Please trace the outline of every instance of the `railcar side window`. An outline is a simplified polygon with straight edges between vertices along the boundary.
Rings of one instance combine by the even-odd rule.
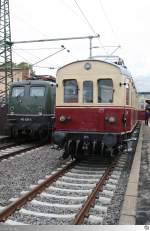
[[[30,87],[30,96],[31,96],[34,97],[32,96],[40,97],[44,96],[45,92],[45,87],[39,86],[32,86],[34,87]]]
[[[93,82],[91,81],[84,81],[83,84],[83,102],[86,103],[92,103],[93,101]]]
[[[126,89],[126,105],[129,105],[129,86],[127,86]]]
[[[24,87],[22,86],[15,86],[17,87],[13,87],[12,90],[12,97],[20,97],[24,96]]]
[[[64,102],[67,103],[74,103],[78,102],[78,85],[76,80],[70,79],[72,80],[65,80],[63,81],[64,89]]]
[[[98,102],[101,103],[112,103],[113,101],[113,84],[112,79],[99,79],[98,82]]]

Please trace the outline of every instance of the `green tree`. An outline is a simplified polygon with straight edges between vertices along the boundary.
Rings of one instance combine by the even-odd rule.
[[[26,62],[21,62],[18,64],[17,64],[13,62],[12,61],[12,68],[28,69],[32,70],[31,71],[31,74],[34,75],[35,75],[35,71],[34,73],[32,65]],[[0,64],[0,69],[3,69],[7,67],[8,68],[10,68],[11,66],[9,61],[8,63],[6,63]]]
[[[16,67],[24,69],[31,69],[32,71],[32,65],[31,64],[24,62],[22,62],[18,64],[17,63]]]
[[[35,73],[33,70],[33,68],[31,64],[24,62],[22,62],[16,65],[17,68],[26,69],[30,69],[32,74],[36,74]]]
[[[5,63],[1,64],[0,65],[0,69],[4,69],[7,65],[7,69],[9,67],[10,68],[11,67],[10,62]],[[12,68],[15,68],[16,67],[16,63],[12,62]]]

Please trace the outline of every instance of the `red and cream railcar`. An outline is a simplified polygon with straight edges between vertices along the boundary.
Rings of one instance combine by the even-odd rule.
[[[104,151],[112,154],[115,149],[121,144],[126,134],[131,133],[137,122],[137,106],[138,96],[131,75],[125,66],[103,61],[91,59],[93,60],[87,60],[77,61],[64,66],[58,70],[56,77],[57,84],[56,97],[56,122],[54,136],[54,142],[65,149],[64,157],[69,155],[69,154],[76,158],[86,153],[99,153]]]

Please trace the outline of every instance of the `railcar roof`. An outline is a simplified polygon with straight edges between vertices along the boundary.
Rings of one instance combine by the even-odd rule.
[[[50,81],[38,80],[23,80],[21,81],[17,81],[12,83],[11,85],[13,86],[28,85],[42,85],[40,84],[47,86],[48,85],[52,85],[50,84],[55,85],[55,83]]]
[[[86,60],[81,60],[75,61],[71,63],[65,65],[60,68],[59,68],[57,72],[62,69],[70,65],[80,62],[99,62],[103,63],[101,62],[112,65],[113,66],[114,66],[120,70],[120,73],[125,75],[131,78],[132,78],[131,74],[125,66],[119,65],[112,62],[102,60],[90,59],[84,59]]]
[[[150,92],[138,92],[138,94],[145,94],[146,96],[146,94],[150,95]]]

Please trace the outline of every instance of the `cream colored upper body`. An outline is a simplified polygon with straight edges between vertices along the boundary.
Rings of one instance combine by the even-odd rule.
[[[134,85],[133,80],[126,70],[124,71],[116,65],[104,61],[94,60],[82,60],[84,61],[79,61],[66,65],[58,70],[56,77],[57,86],[56,91],[56,106],[78,106],[82,107],[89,106],[93,106],[97,107],[101,106],[105,107],[106,106],[114,107],[115,106],[119,107],[126,106],[131,107],[137,109],[138,103],[138,97],[136,89]],[[112,79],[113,83],[113,102],[109,103],[98,103],[98,85],[97,81],[100,79]],[[63,80],[76,79],[78,86],[78,103],[64,103],[64,91]],[[93,103],[83,103],[83,82],[88,80],[93,81]],[[126,96],[128,90],[129,92],[129,102],[127,106],[126,100]],[[90,69],[85,68],[86,63],[90,64]],[[123,84],[126,83],[126,85]]]

